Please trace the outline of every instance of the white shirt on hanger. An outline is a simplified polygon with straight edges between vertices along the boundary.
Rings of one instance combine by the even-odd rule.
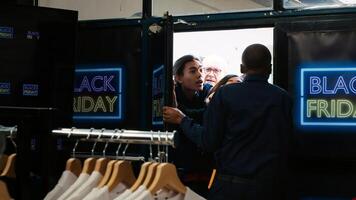
[[[72,185],[61,195],[60,196],[58,199],[59,200],[64,200],[68,198],[71,194],[85,182],[87,181],[90,175],[85,173],[81,173],[80,176],[76,180],[73,185]]]
[[[44,199],[45,200],[57,200],[72,184],[76,181],[78,177],[70,171],[67,170],[63,172],[58,182],[54,188],[48,193]]]
[[[137,197],[136,200],[204,200],[206,199],[202,197],[191,190],[189,189],[191,188],[186,187],[187,189],[186,194],[181,194],[179,193],[173,196],[167,196],[167,192],[161,192],[154,196],[147,190],[143,191],[140,196]]]
[[[130,189],[125,190],[124,192],[114,199],[115,200],[124,200],[133,193],[132,192]]]
[[[141,195],[143,191],[147,190],[147,189],[146,187],[141,185],[141,186],[138,187],[135,191],[131,193],[132,194],[121,200],[130,200],[135,199],[133,200],[137,199],[135,198]]]
[[[89,200],[93,198],[96,194],[98,192],[99,188],[96,187],[92,189],[91,192],[86,195],[83,199],[84,200]]]
[[[112,200],[117,197],[127,189],[126,185],[119,183],[110,193],[109,190],[108,186],[105,186],[101,188],[95,188],[82,200]]]
[[[81,200],[88,194],[89,194],[92,189],[95,188],[103,176],[100,172],[96,171],[93,171],[88,180],[82,185],[71,195],[65,200]]]
[[[147,194],[150,194],[150,196],[155,200],[166,200],[174,197],[178,195],[178,193],[176,192],[165,189],[162,189],[158,191],[155,195],[151,195],[152,194],[146,189],[141,192],[141,193],[137,195],[133,198],[131,198],[136,200],[144,197],[141,197],[142,195],[147,196]]]

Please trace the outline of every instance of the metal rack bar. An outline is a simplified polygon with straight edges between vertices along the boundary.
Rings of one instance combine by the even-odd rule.
[[[58,130],[52,130],[52,133],[58,135],[64,135],[68,137],[75,137],[83,141],[87,141],[106,142],[115,143],[138,144],[144,144],[165,145],[174,146],[174,142],[173,138],[174,138],[175,131],[171,132],[165,131],[167,132],[151,131],[141,131],[133,130],[117,129],[113,130],[105,129],[89,129],[63,128]]]
[[[135,161],[145,161],[145,157],[141,156],[122,156],[104,155],[97,154],[93,155],[89,153],[82,153],[78,152],[75,156],[75,158],[90,158],[88,157],[97,158],[102,158],[104,157],[110,159],[124,160]]]

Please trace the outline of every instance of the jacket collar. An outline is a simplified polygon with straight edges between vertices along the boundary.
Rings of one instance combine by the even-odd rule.
[[[244,79],[244,81],[258,81],[267,82],[267,81],[269,77],[269,75],[246,75]]]

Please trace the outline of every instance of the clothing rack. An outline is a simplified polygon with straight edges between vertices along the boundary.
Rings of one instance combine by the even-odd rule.
[[[17,134],[17,126],[8,127],[0,125],[0,134],[6,134],[4,135],[10,137],[15,138]]]
[[[83,140],[87,141],[104,142],[116,143],[137,144],[146,144],[159,145],[174,146],[174,136],[176,131],[171,132],[165,131],[166,132],[154,131],[143,131],[133,130],[117,129],[113,130],[105,129],[88,129],[66,128],[62,128],[57,130],[52,130],[52,133],[56,135],[64,135],[69,138],[74,137]]]

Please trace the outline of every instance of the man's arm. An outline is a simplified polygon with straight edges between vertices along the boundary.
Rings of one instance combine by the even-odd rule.
[[[163,121],[174,124],[179,124],[184,134],[191,140],[201,148],[207,151],[215,151],[219,147],[221,143],[223,138],[224,128],[224,112],[223,107],[221,101],[221,94],[217,93],[214,97],[211,102],[208,106],[207,110],[204,116],[204,121],[203,126],[195,122],[190,118],[186,116],[179,109],[171,107],[163,107]]]
[[[216,93],[210,102],[204,115],[204,119],[203,123],[205,128],[204,130],[204,134],[202,136],[202,145],[205,150],[213,152],[214,151],[221,145],[223,138],[224,131],[225,111],[222,101],[222,94],[223,88],[220,88]]]
[[[204,127],[197,123],[192,119],[187,116],[177,108],[175,108],[166,106],[164,107],[163,108],[163,120],[168,123],[174,124],[178,124],[182,130],[183,133],[193,142],[199,147],[202,148],[202,136],[204,132]]]

